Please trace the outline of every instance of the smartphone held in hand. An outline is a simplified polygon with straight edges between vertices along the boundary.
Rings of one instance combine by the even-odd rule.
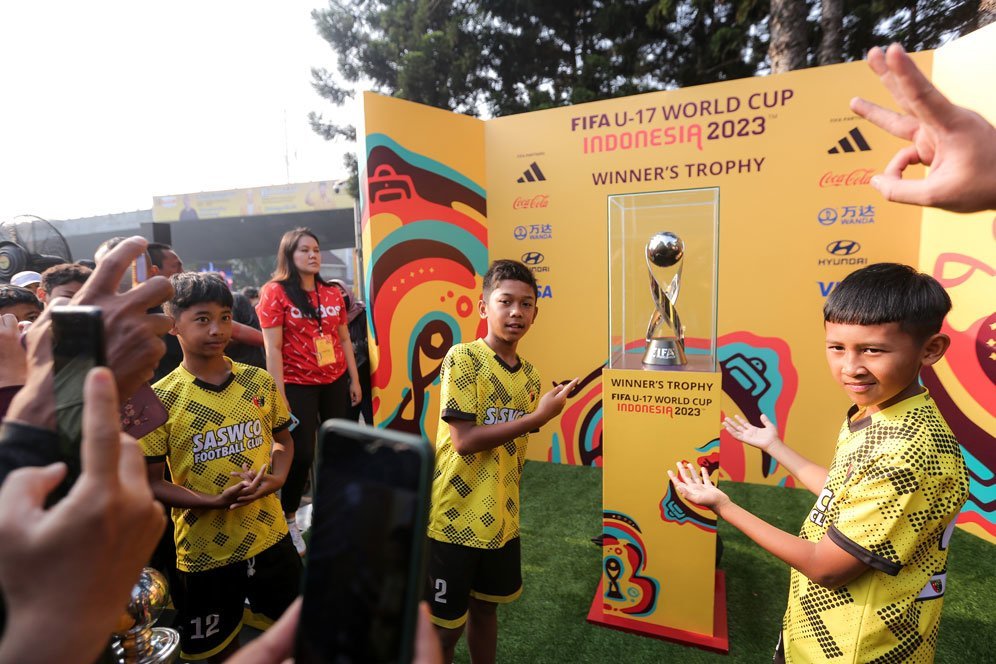
[[[51,312],[53,365],[57,428],[63,453],[67,460],[78,462],[81,431],[83,385],[87,375],[93,367],[106,365],[101,308],[93,306],[53,306]]]
[[[296,639],[295,663],[316,664],[323,662],[377,664],[411,663],[418,616],[418,605],[424,594],[426,534],[433,453],[428,443],[419,437],[334,419],[323,424],[319,436],[320,462],[306,572],[302,612]]]

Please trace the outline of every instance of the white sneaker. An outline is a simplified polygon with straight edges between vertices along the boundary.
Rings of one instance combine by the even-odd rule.
[[[298,527],[296,519],[287,519],[288,530],[292,540],[292,542],[299,555],[303,557],[306,553],[306,544]]]

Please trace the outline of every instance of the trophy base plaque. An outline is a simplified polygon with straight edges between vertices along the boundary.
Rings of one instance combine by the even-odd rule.
[[[644,366],[682,366],[688,364],[683,345],[675,338],[669,337],[647,339],[647,348],[642,361]]]

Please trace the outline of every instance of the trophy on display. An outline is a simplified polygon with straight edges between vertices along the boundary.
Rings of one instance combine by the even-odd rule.
[[[171,664],[179,659],[180,635],[175,629],[162,627],[153,627],[169,600],[168,586],[164,576],[153,568],[144,568],[137,583],[132,590],[129,604],[119,621],[118,629],[114,632],[111,650],[113,661],[122,664]]]
[[[650,277],[651,294],[654,304],[654,311],[649,320],[646,335],[646,350],[642,361],[645,366],[682,366],[687,364],[684,346],[684,329],[676,308],[676,304],[681,284],[682,265],[684,254],[684,243],[676,234],[669,232],[658,232],[650,238],[645,248],[647,269]]]

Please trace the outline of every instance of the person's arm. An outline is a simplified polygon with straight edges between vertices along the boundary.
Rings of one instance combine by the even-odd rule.
[[[828,471],[826,467],[821,466],[804,457],[785,444],[780,438],[775,426],[763,413],[761,417],[762,427],[753,426],[742,417],[738,416],[724,418],[723,427],[736,439],[766,452],[788,470],[806,488],[814,494],[819,495],[826,481]]]
[[[873,177],[871,183],[887,200],[940,208],[956,212],[973,212],[996,208],[996,128],[979,114],[951,103],[919,70],[900,45],[894,42],[885,53],[878,47],[869,50],[867,62],[902,109],[903,113],[896,113],[858,97],[851,100],[850,107],[857,114],[890,133],[912,143],[897,152],[883,173]],[[908,165],[923,164],[931,167],[927,177],[921,180],[904,180],[901,176]]]
[[[569,383],[558,385],[542,396],[535,410],[513,421],[486,425],[478,425],[472,421],[449,418],[446,422],[450,428],[451,439],[454,449],[461,455],[478,453],[498,447],[524,434],[538,429],[562,411],[568,395],[580,380],[576,378]]]
[[[262,331],[266,361],[266,370],[274,380],[278,391],[289,410],[289,404],[287,400],[284,386],[282,349],[283,343],[283,327],[265,327]]]
[[[256,469],[247,469],[247,472],[232,474],[250,482],[250,489],[240,495],[232,504],[232,509],[245,505],[275,492],[282,488],[288,475],[294,451],[293,439],[288,428],[273,433],[274,439],[270,464],[271,472],[266,472],[266,468]]]
[[[817,584],[834,589],[847,584],[869,569],[867,565],[841,548],[825,534],[819,542],[811,542],[785,532],[771,525],[737,505],[724,493],[713,485],[705,469],[697,469],[689,464],[678,462],[678,474],[668,470],[668,476],[681,497],[691,502],[708,508],[742,532],[760,546]]]
[[[82,433],[82,473],[67,497],[46,509],[46,499],[66,475],[66,465],[55,464],[40,468],[23,468],[12,473],[0,489],[0,582],[8,610],[8,621],[0,643],[0,662],[94,662],[106,645],[143,567],[159,539],[165,523],[162,507],[155,502],[145,478],[141,453],[133,440],[121,434],[117,415],[118,402],[114,376],[107,368],[92,369],[85,382]]]
[[[248,325],[234,321],[232,323],[232,334],[231,339],[236,342],[255,347],[261,347],[265,345],[263,334],[258,330]]]
[[[359,380],[357,365],[347,324],[340,324],[337,328],[346,361],[348,374],[350,379],[349,391],[351,404],[355,406],[360,403],[362,396],[362,391]]]
[[[168,507],[208,509],[225,509],[233,505],[239,497],[249,490],[251,483],[243,480],[225,489],[222,493],[213,495],[197,492],[170,482],[166,480],[164,475],[165,461],[147,459],[147,474],[149,484],[156,499]]]

